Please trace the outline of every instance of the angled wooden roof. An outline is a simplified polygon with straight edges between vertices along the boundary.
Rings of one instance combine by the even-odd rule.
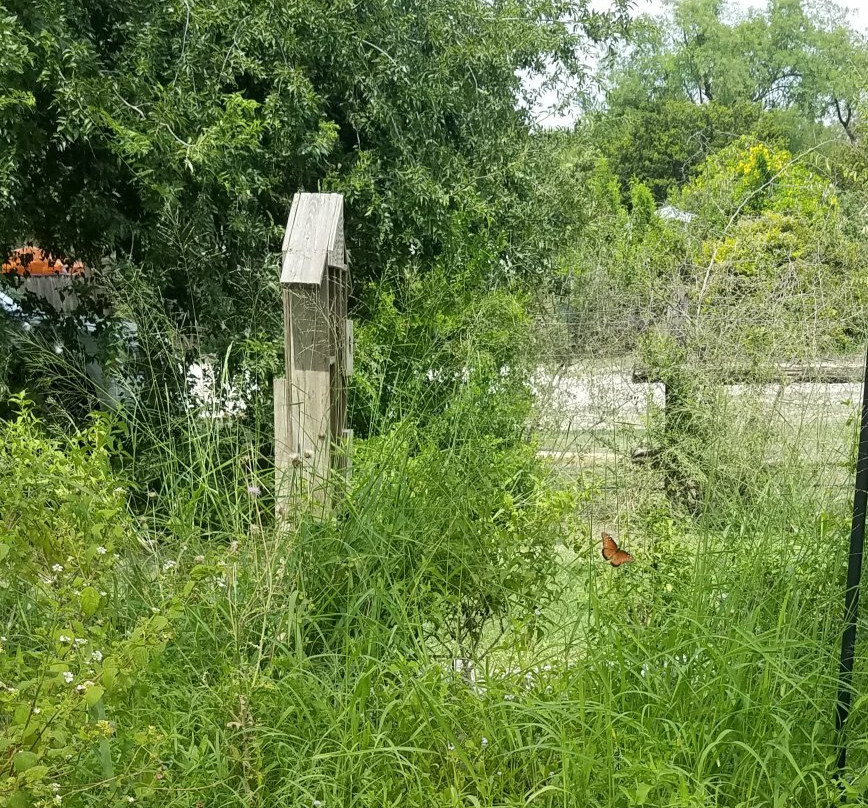
[[[298,193],[294,197],[283,243],[283,255],[280,282],[284,285],[296,284],[317,286],[321,284],[327,266],[346,267],[345,259],[343,229],[343,198],[341,194]]]

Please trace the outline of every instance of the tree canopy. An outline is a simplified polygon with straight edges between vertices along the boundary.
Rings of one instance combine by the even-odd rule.
[[[553,62],[574,75],[581,69],[577,50],[588,36],[606,36],[608,17],[588,11],[585,2],[486,2],[482,0],[434,0],[425,3],[213,0],[122,3],[109,0],[4,0],[0,20],[0,143],[0,249],[28,241],[94,262],[110,256],[115,272],[126,262],[141,269],[152,289],[182,316],[200,325],[250,321],[246,303],[272,272],[292,194],[299,190],[331,190],[345,193],[355,280],[383,278],[396,263],[433,265],[443,253],[461,264],[468,238],[475,239],[492,266],[505,259],[519,273],[537,267],[542,254],[530,220],[522,219],[533,187],[524,166],[529,148],[527,118],[517,101],[523,90],[517,71],[533,71]]]
[[[709,154],[739,136],[750,132],[798,150],[823,135],[824,124],[834,122],[851,142],[856,140],[860,105],[864,103],[868,61],[865,38],[848,25],[845,11],[829,0],[811,5],[800,0],[771,0],[766,7],[738,15],[733,5],[720,0],[673,0],[664,16],[641,18],[630,41],[605,71],[606,92],[605,133],[601,133],[601,145],[616,165],[625,188],[632,175],[648,183],[660,199],[672,186],[687,179],[691,170]]]

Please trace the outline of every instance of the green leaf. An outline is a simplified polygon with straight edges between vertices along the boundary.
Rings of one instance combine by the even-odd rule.
[[[644,806],[653,787],[652,785],[645,783],[641,783],[637,785],[633,803],[638,806]]]
[[[7,808],[29,808],[31,801],[28,793],[20,789],[13,792],[6,804]]]
[[[84,700],[87,705],[91,707],[95,705],[103,697],[105,690],[104,688],[98,685],[93,685],[87,689],[84,696]]]
[[[6,557],[10,550],[10,545],[5,543],[0,543],[0,562]]]
[[[20,750],[13,757],[13,767],[16,773],[22,773],[33,767],[38,763],[38,755],[32,751]]]
[[[46,777],[50,770],[48,766],[41,765],[37,765],[30,768],[24,773],[23,778],[26,783],[34,783]]]
[[[98,609],[101,601],[101,597],[99,593],[94,587],[88,586],[83,589],[80,596],[80,604],[82,613],[87,617],[92,616]]]
[[[118,670],[115,664],[110,662],[106,662],[103,667],[102,680],[106,688],[111,689],[115,682],[118,672]]]
[[[30,708],[28,704],[20,703],[15,708],[13,715],[13,723],[17,725],[24,725],[27,721],[30,714]]]

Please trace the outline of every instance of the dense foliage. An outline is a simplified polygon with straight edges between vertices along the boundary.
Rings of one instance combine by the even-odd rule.
[[[840,131],[852,142],[856,142],[867,69],[865,39],[848,25],[845,12],[831,1],[812,5],[796,0],[771,0],[766,7],[744,13],[722,0],[683,0],[673,3],[668,16],[645,19],[629,45],[606,74],[606,107],[601,117],[600,147],[612,161],[624,187],[634,177],[648,184],[660,200],[668,190],[687,179],[693,169],[714,151],[740,135],[751,134],[763,140],[774,140],[795,151]],[[818,123],[831,123],[829,132]]]
[[[728,372],[759,386],[778,379],[777,362],[846,356],[868,338],[868,239],[864,224],[868,158],[863,131],[866,44],[833,5],[780,0],[741,16],[720,0],[675,0],[661,17],[634,20],[623,43],[618,15],[593,13],[583,0],[432,0],[428,2],[0,0],[0,250],[27,240],[86,260],[95,271],[77,316],[37,318],[19,279],[0,278],[0,797],[1,808],[382,806],[804,808],[868,795],[865,698],[853,700],[850,767],[838,778],[833,723],[843,542],[848,524],[853,402],[786,403],[784,385],[736,396],[722,386]],[[326,511],[298,500],[276,521],[271,383],[284,364],[276,264],[291,194],[300,189],[342,192],[354,285],[355,371],[349,394],[353,474],[332,474]],[[590,40],[610,47],[573,130],[537,131],[526,105],[547,77],[581,81]],[[581,361],[593,369],[613,358],[639,362],[666,388],[647,386],[647,407],[624,401],[628,372],[605,370],[575,395],[589,399],[562,414],[544,396]],[[615,530],[636,561],[614,570],[599,557],[599,528]],[[593,419],[610,397],[614,416]],[[858,662],[856,693],[867,685]]]
[[[0,71],[0,136],[4,145],[0,176],[0,249],[31,240],[98,265],[109,257],[108,273],[121,273],[128,262],[143,268],[149,288],[198,331],[207,348],[224,345],[221,335],[245,330],[271,277],[292,194],[300,189],[344,192],[354,275],[361,284],[411,262],[425,268],[444,255],[448,270],[474,262],[481,277],[501,276],[503,261],[519,276],[544,269],[546,238],[528,200],[534,186],[524,167],[528,145],[525,116],[518,106],[519,70],[533,71],[552,58],[568,72],[580,69],[574,50],[586,27],[601,36],[605,20],[587,13],[582,2],[481,3],[476,0],[448,0],[424,4],[206,1],[193,3],[32,2],[5,1],[0,27],[4,47]]]

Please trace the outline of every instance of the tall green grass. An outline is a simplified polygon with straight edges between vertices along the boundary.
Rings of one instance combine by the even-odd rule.
[[[72,706],[70,730],[82,736],[74,759],[53,758],[51,743],[33,742],[47,767],[45,787],[9,803],[10,781],[0,788],[9,805],[64,805],[257,806],[692,806],[819,806],[839,800],[832,733],[849,490],[835,470],[832,489],[812,485],[817,469],[794,454],[769,469],[756,461],[768,423],[719,408],[702,452],[691,456],[704,473],[705,508],[690,516],[659,495],[637,506],[621,536],[637,562],[614,570],[599,557],[598,525],[588,518],[602,493],[590,474],[563,479],[535,459],[532,446],[487,437],[483,411],[467,400],[445,430],[404,422],[358,446],[352,485],[328,520],[297,512],[290,530],[274,524],[265,426],[204,418],[168,405],[159,416],[127,414],[121,436],[128,508],[112,574],[113,595],[97,618],[105,635],[128,639],[154,610],[170,619],[165,638],[129,674],[128,687],[106,687],[103,712],[113,731],[100,740],[91,737],[98,715]],[[7,676],[47,648],[50,616],[22,584],[0,588]],[[851,799],[863,799],[868,762],[866,701],[857,697],[849,731]],[[2,498],[6,531],[22,509],[22,493],[35,477]],[[0,729],[11,727],[17,696],[6,693]],[[866,693],[866,666],[858,655],[856,691]],[[3,474],[16,475],[14,455],[5,455]],[[456,669],[454,659],[473,659],[473,673]],[[4,684],[29,694],[33,685],[9,680]],[[70,504],[79,495],[51,481]],[[15,750],[0,748],[0,766]],[[56,527],[50,506],[41,518]]]

